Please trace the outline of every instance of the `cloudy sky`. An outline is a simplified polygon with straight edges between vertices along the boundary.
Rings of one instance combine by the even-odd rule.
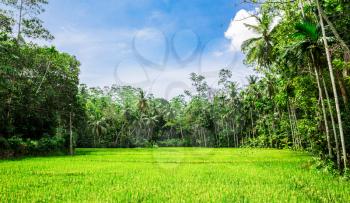
[[[242,84],[246,81],[245,77],[254,73],[251,69],[242,65],[243,56],[240,50],[240,46],[243,41],[254,36],[242,23],[254,23],[252,19],[246,18],[251,7],[238,3],[241,1],[226,0],[106,0],[50,0],[50,4],[46,8],[46,12],[41,16],[45,23],[56,39],[50,43],[57,46],[59,50],[75,55],[81,63],[81,72],[80,81],[90,86],[105,86],[113,84],[138,86],[157,96],[169,98],[182,93],[186,89],[190,89],[189,73],[195,72],[206,76],[209,85],[216,87],[218,71],[223,68],[227,68],[233,71],[233,79]]]

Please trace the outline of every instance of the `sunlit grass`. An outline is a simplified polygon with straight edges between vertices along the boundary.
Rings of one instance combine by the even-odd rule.
[[[142,201],[149,202],[297,202],[350,202],[350,182],[309,169],[308,164],[311,157],[305,153],[282,150],[256,149],[214,149],[192,148],[158,148],[154,149],[78,149],[75,157],[64,156],[60,157],[30,158],[11,161],[0,161],[0,202],[60,202],[65,201],[78,202],[138,202]]]

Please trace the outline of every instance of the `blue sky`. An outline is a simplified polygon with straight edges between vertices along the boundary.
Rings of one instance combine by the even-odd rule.
[[[242,63],[243,56],[238,46],[244,38],[251,35],[248,30],[243,30],[242,22],[234,22],[234,18],[244,17],[251,8],[236,1],[228,0],[80,0],[51,0],[46,8],[46,12],[41,16],[48,28],[56,38],[51,44],[55,45],[61,50],[77,56],[82,65],[80,80],[89,86],[104,86],[113,84],[138,86],[143,88],[147,91],[161,97],[171,97],[181,93],[186,89],[190,89],[189,73],[196,72],[206,76],[210,85],[215,87],[217,82],[217,73],[222,68],[231,68],[235,79],[243,85],[246,76],[253,73],[249,68],[245,67]]]

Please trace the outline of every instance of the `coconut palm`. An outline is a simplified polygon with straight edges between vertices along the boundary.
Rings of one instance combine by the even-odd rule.
[[[100,145],[101,143],[101,139],[103,136],[103,135],[107,133],[108,125],[105,119],[103,118],[94,118],[90,120],[89,125],[93,134],[94,138],[94,144],[96,147],[96,139],[97,137]]]
[[[242,47],[241,45],[242,50],[246,55],[246,64],[253,64],[256,62],[259,67],[268,68],[272,61],[272,38],[274,31],[273,16],[266,12],[262,12],[262,15],[252,15],[252,17],[256,19],[257,25],[249,24],[244,25],[258,36],[247,40],[243,42]]]

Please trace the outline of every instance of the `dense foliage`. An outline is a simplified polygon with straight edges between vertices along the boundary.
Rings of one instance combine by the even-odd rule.
[[[69,122],[69,114],[72,113],[79,115],[79,110],[81,106],[77,97],[79,80],[79,62],[73,57],[67,54],[59,52],[53,47],[42,47],[32,43],[26,43],[24,38],[41,38],[48,39],[51,35],[40,25],[41,21],[37,20],[35,26],[28,22],[34,22],[36,18],[24,19],[22,15],[20,20],[16,22],[14,16],[8,14],[9,12],[2,11],[0,17],[1,17],[0,50],[0,144],[1,148],[0,153],[6,156],[29,154],[45,154],[52,151],[62,151],[67,147],[66,139]],[[32,13],[38,13],[41,4],[47,1],[4,1],[5,4],[20,9],[14,5],[20,2],[24,9],[18,12]],[[22,29],[18,28],[16,33],[13,28],[22,25]]]

